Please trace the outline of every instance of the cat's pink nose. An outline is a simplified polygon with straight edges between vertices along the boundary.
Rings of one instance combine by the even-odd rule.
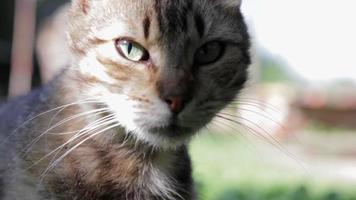
[[[173,113],[178,113],[182,110],[183,106],[183,98],[179,96],[175,96],[175,97],[166,98],[165,100],[168,105],[170,109]]]

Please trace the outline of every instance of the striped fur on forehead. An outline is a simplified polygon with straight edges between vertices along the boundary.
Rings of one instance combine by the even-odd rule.
[[[203,13],[205,8],[205,11],[210,11],[216,7],[220,7],[226,9],[235,9],[237,12],[241,4],[241,0],[186,0],[154,0],[155,8],[157,14],[160,27],[161,31],[166,34],[177,32],[186,32],[189,24],[188,21],[190,17],[194,16],[196,26],[199,26],[198,31],[204,30],[204,20],[201,19],[205,16],[201,16],[208,12]],[[223,14],[223,12],[219,14]]]
[[[194,50],[205,43],[213,40],[217,40],[232,44],[239,45],[242,51],[248,51],[250,45],[249,42],[246,24],[244,22],[243,17],[240,11],[240,0],[158,0],[154,0],[154,6],[157,18],[157,22],[162,36],[160,41],[166,53],[166,67],[188,66],[192,65],[193,61]]]
[[[154,0],[155,2],[155,8],[157,13],[160,29],[160,30],[165,34],[178,31],[183,32],[187,31],[188,27],[188,24],[187,19],[188,13],[192,11],[192,4],[193,4],[192,0],[174,0],[176,1],[168,0]]]

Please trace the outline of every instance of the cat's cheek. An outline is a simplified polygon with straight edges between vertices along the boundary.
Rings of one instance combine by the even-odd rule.
[[[95,59],[95,53],[93,52],[89,52],[87,56],[83,59],[81,61],[79,64],[78,69],[81,74],[90,79],[96,79],[96,80],[110,84],[114,84],[115,82],[115,80],[106,73],[106,68],[99,62]]]
[[[146,130],[159,127],[165,127],[170,125],[170,120],[172,116],[172,115],[168,107],[165,103],[161,102],[162,103],[156,103],[152,104],[145,114],[141,114],[138,118],[136,124]]]
[[[136,126],[134,122],[135,115],[134,111],[135,106],[132,102],[127,100],[127,96],[120,94],[104,94],[100,99],[101,101],[105,103],[110,110],[110,112],[114,114],[117,121],[120,125],[129,130],[133,130],[137,127]]]
[[[101,101],[105,103],[113,114],[115,114],[115,119],[116,117],[118,123],[122,126],[129,132],[140,132],[140,134],[146,134],[149,129],[157,127],[163,127],[168,126],[170,122],[171,114],[167,105],[162,102],[159,102],[159,99],[153,100],[151,99],[149,104],[145,103],[141,103],[131,99],[127,95],[121,94],[105,94],[101,96]]]

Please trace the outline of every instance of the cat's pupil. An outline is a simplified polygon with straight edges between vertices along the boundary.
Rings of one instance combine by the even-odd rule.
[[[220,59],[224,52],[224,46],[222,43],[217,41],[212,41],[214,42],[209,42],[205,44],[196,52],[195,59],[195,63],[199,65],[205,65],[213,63]]]
[[[128,50],[128,55],[130,55],[133,47],[132,43],[128,43],[128,48],[127,52]]]

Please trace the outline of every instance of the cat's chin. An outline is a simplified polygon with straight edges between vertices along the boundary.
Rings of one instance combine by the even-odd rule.
[[[193,128],[183,127],[176,124],[171,124],[171,125],[164,127],[152,128],[148,131],[152,134],[159,135],[163,137],[171,138],[172,139],[177,139],[188,136],[192,135],[194,133],[194,129]]]
[[[153,147],[161,149],[175,149],[180,147],[183,145],[187,144],[196,131],[197,130],[193,128],[183,127],[175,124],[171,124],[171,125],[164,127],[159,127],[151,128],[145,131],[139,132],[131,132],[131,134],[134,134],[138,140]]]

